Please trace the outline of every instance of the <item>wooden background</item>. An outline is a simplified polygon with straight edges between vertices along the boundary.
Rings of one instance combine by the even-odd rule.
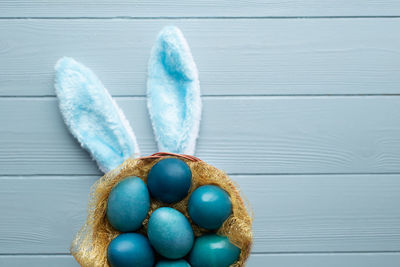
[[[144,155],[157,152],[145,104],[146,67],[151,47],[159,30],[165,25],[172,24],[179,26],[187,38],[200,71],[204,108],[197,156],[226,171],[238,182],[252,204],[255,214],[254,232],[255,244],[248,267],[297,267],[400,267],[400,2],[396,0],[249,0],[163,1],[89,0],[52,1],[0,0],[0,266],[47,266],[74,267],[78,266],[69,254],[70,241],[84,220],[89,187],[101,175],[95,165],[69,134],[59,113],[53,87],[53,66],[58,58],[65,55],[75,58],[93,69],[116,98],[133,126]]]

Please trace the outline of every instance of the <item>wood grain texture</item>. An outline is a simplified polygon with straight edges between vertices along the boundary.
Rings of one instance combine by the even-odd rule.
[[[387,173],[400,172],[400,97],[376,97],[207,97],[203,99],[204,109],[196,155],[210,163],[230,173]],[[59,174],[99,174],[95,164],[73,139],[63,122],[55,98],[1,98],[0,103],[0,114],[11,114],[7,116],[0,116],[0,174],[6,175]],[[157,151],[144,98],[117,98],[117,100],[136,133],[143,156]]]
[[[241,189],[251,204],[255,215],[254,228],[255,244],[252,251],[256,253],[318,252],[387,251],[398,251],[400,244],[400,213],[397,208],[400,200],[400,175],[303,175],[299,176],[285,175],[264,175],[250,176],[236,175],[231,178],[239,184]],[[0,177],[0,211],[2,215],[0,222],[0,254],[17,253],[29,254],[46,253],[67,253],[73,236],[83,223],[86,216],[86,206],[90,185],[98,178],[94,176],[84,177],[49,176],[45,177]]]
[[[396,18],[386,19],[281,19],[277,20],[247,19],[201,20],[197,19],[181,20],[126,20],[120,19],[100,20],[2,20],[0,24],[1,37],[0,42],[0,95],[7,96],[40,95],[54,95],[53,80],[55,62],[62,56],[72,56],[93,69],[113,95],[144,95],[146,78],[148,57],[158,31],[165,25],[173,23],[182,29],[190,45],[199,69],[203,95],[243,95],[352,94],[400,94],[400,37],[396,30],[400,27],[400,19]]]
[[[289,255],[275,254],[263,254],[251,255],[246,267],[259,267],[263,266],[276,267],[290,267],[294,266],[299,267],[321,266],[328,267],[392,267],[398,267],[400,263],[400,253],[366,253],[360,254],[357,253],[353,254],[293,254]],[[54,266],[61,267],[77,267],[79,266],[74,260],[72,256],[64,255],[37,255],[31,255],[29,256],[0,256],[0,262],[1,266],[14,267],[28,266],[33,267]]]
[[[195,1],[191,0],[184,1],[172,0],[133,1],[125,0],[112,1],[106,0],[86,0],[82,1],[78,0],[62,1],[40,0],[33,1],[23,0],[4,0],[0,2],[1,17],[8,17],[117,17],[121,16],[144,17],[188,17],[192,16],[199,17],[220,16],[224,17],[237,16],[253,17],[256,16],[389,16],[400,15],[400,5],[397,1],[389,0],[373,1],[351,0],[309,0],[305,1],[299,0],[286,1],[280,0],[253,0],[249,1],[241,0],[236,1],[218,0]]]
[[[0,266],[38,266],[78,267],[77,263],[67,254],[71,239],[84,220],[89,188],[100,174],[95,165],[69,134],[58,111],[53,86],[53,66],[58,58],[65,55],[74,57],[94,70],[118,101],[133,126],[144,154],[150,154],[157,150],[152,133],[144,99],[148,57],[157,33],[164,25],[175,24],[182,29],[190,45],[199,70],[204,104],[204,112],[197,155],[208,162],[231,173],[242,174],[233,176],[251,203],[255,213],[254,231],[255,245],[248,267],[400,267],[400,212],[398,206],[400,199],[400,36],[400,2],[392,0],[373,1],[357,0],[296,0],[180,1],[80,0],[62,1],[40,0],[1,0],[0,8]]]
[[[385,267],[398,267],[400,264],[400,253],[365,253],[361,254],[357,253],[350,254],[332,253],[328,254],[295,254],[287,255],[283,254],[261,255],[252,255],[248,263],[247,267],[309,267],[313,266],[318,267]]]
[[[0,256],[0,265],[10,267],[28,267],[26,266],[33,267],[79,267],[80,265],[76,262],[72,256],[68,255],[17,255],[13,256]]]

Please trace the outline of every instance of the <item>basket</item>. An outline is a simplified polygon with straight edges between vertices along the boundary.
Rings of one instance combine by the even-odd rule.
[[[232,214],[217,231],[217,234],[227,236],[232,243],[241,249],[241,253],[238,261],[231,265],[235,267],[244,266],[250,252],[252,244],[252,216],[250,215],[249,206],[240,193],[239,188],[224,172],[192,156],[160,152],[148,157],[127,160],[117,168],[107,173],[92,186],[88,205],[86,221],[73,240],[71,247],[71,252],[79,264],[84,267],[92,267],[109,266],[107,259],[107,249],[108,245],[120,232],[114,229],[108,221],[106,215],[107,199],[113,187],[119,182],[125,178],[131,176],[136,176],[142,179],[146,183],[148,173],[154,164],[165,158],[178,158],[186,162],[190,168],[192,173],[192,182],[189,194],[184,199],[179,202],[171,204],[162,203],[152,198],[150,211],[142,226],[138,231],[146,236],[148,219],[153,211],[160,207],[170,207],[176,209],[184,214],[188,219],[191,224],[196,237],[212,231],[201,228],[193,223],[188,215],[187,206],[188,200],[191,194],[197,187],[208,184],[217,185],[226,191],[230,196],[232,203]]]

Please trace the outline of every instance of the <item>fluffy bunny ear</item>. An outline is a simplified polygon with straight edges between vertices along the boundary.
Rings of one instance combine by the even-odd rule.
[[[195,64],[189,47],[181,31],[177,27],[169,26],[163,29],[159,34],[151,53],[148,69],[148,107],[155,135],[158,145],[160,151],[194,155],[196,141],[198,134],[201,115],[201,102],[199,81],[197,68]]]
[[[128,122],[122,112],[101,82],[91,70],[73,59],[64,57],[59,60],[55,67],[56,72],[55,85],[56,91],[59,101],[59,105],[66,124],[69,128],[71,132],[80,143],[83,148],[87,150],[96,161],[100,169],[104,172],[110,171],[119,165],[126,159],[130,157],[135,157],[139,155],[139,150],[135,136]]]

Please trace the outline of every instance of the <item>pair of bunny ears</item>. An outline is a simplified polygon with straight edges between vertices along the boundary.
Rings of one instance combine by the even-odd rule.
[[[201,115],[201,102],[198,72],[188,45],[181,31],[173,26],[167,26],[160,32],[151,52],[148,68],[147,95],[148,108],[159,151],[193,155],[198,134]],[[140,157],[139,147],[134,133],[128,121],[107,90],[96,75],[88,68],[71,58],[63,57],[57,63],[55,67],[56,73],[55,86],[61,112],[66,124],[73,135],[91,155],[103,172],[107,172],[117,167],[125,160],[132,157]]]

